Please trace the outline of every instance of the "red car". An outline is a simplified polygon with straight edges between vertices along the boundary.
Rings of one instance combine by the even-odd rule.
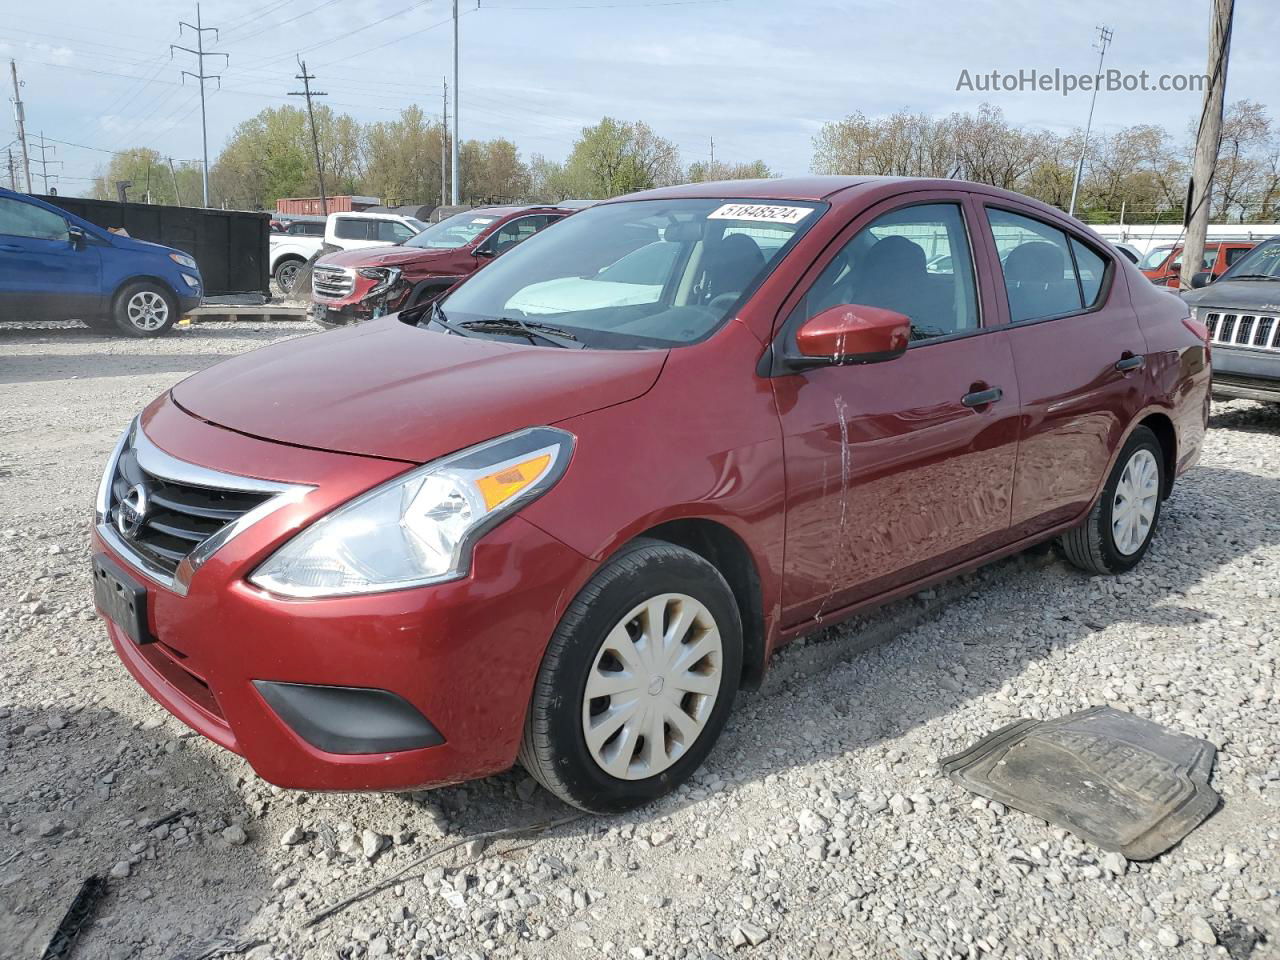
[[[1144,557],[1175,479],[1197,461],[1206,429],[1210,372],[1206,333],[1176,296],[1155,286],[1081,223],[1015,193],[952,180],[805,178],[699,184],[646,192],[596,205],[537,235],[433,303],[328,334],[267,347],[196,374],[156,399],[122,435],[101,482],[95,531],[96,599],[120,659],[155,698],[199,733],[244,756],[264,779],[289,788],[398,791],[486,776],[520,762],[551,791],[586,810],[620,810],[668,793],[700,764],[721,732],[739,686],[758,684],[772,653],[792,639],[1040,541],[1061,537],[1068,559],[1095,575],[1126,572]]]
[[[1183,247],[1166,245],[1152,249],[1138,264],[1140,270],[1152,282],[1158,285],[1178,289],[1180,282]],[[1200,273],[1205,274],[1200,286],[1215,279],[1256,246],[1254,241],[1210,241],[1205,244]]]
[[[401,244],[336,252],[318,259],[313,269],[310,317],[323,326],[330,327],[366,320],[435,298],[462,279],[531,236],[574,211],[551,206],[502,206],[469,210],[438,222]]]

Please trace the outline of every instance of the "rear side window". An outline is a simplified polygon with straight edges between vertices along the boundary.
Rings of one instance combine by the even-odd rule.
[[[1000,259],[1012,322],[1017,323],[1071,314],[1093,306],[1100,296],[1106,272],[1107,260],[1058,228],[1033,218],[989,207],[987,214]]]
[[[1233,265],[1246,254],[1250,252],[1252,248],[1244,247],[1236,247],[1226,249],[1226,262],[1228,267]]]
[[[36,205],[0,197],[0,234],[21,237],[50,240],[68,239],[68,228],[65,219],[54,213]]]
[[[364,240],[369,239],[369,231],[370,221],[351,218],[339,218],[335,222],[335,236],[341,239]]]

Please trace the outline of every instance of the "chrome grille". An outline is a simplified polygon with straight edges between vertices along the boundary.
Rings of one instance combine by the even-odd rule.
[[[1274,315],[1240,314],[1220,311],[1200,311],[1200,320],[1209,331],[1211,342],[1216,344],[1257,348],[1280,351],[1280,318]]]
[[[351,294],[354,286],[354,275],[352,271],[343,267],[316,265],[313,269],[312,285],[315,296],[319,299],[339,300]]]
[[[134,533],[125,535],[129,546],[152,564],[172,574],[188,554],[223,528],[267,500],[270,494],[199,487],[163,478],[147,471],[139,464],[136,448],[131,446],[121,452],[111,483],[109,504],[104,520],[118,529],[121,502],[138,486],[144,490],[148,507],[140,526]]]
[[[246,529],[279,508],[299,501],[314,488],[303,484],[282,483],[229,474],[175,458],[152,444],[136,418],[116,444],[99,486],[95,508],[96,532],[119,559],[182,596],[186,594],[193,576],[211,556]]]

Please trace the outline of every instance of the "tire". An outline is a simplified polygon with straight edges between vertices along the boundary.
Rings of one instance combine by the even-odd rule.
[[[111,314],[116,331],[130,337],[140,338],[160,336],[170,330],[178,318],[179,310],[176,298],[164,287],[150,281],[135,281],[124,286],[115,296]]]
[[[712,564],[689,550],[657,540],[640,539],[627,546],[592,578],[570,605],[554,633],[536,679],[519,755],[520,762],[537,781],[565,802],[589,812],[612,813],[643,805],[673,791],[702,763],[722,731],[737,691],[742,667],[742,628],[737,605],[728,584]],[[663,633],[685,626],[680,643],[662,648],[649,647],[649,610],[663,623]],[[671,651],[671,658],[656,670],[646,671],[646,660],[627,661],[613,653],[616,643],[626,647],[633,640],[625,657],[646,657],[656,650]],[[594,684],[637,685],[624,691],[588,699],[588,680]],[[601,731],[613,728],[618,717],[628,717],[610,734],[588,743],[587,726],[594,723]],[[654,750],[641,731],[658,729],[661,723],[662,747]],[[611,757],[611,771],[605,769],[605,758]]]
[[[282,293],[290,293],[297,280],[298,274],[305,264],[305,260],[294,257],[285,257],[278,262],[273,272],[273,278]]]
[[[1158,524],[1165,485],[1165,459],[1159,440],[1150,429],[1140,426],[1133,432],[1124,446],[1101,494],[1084,523],[1063,535],[1061,541],[1067,560],[1081,569],[1094,574],[1120,574],[1132,569],[1142,560],[1152,541]],[[1117,508],[1123,512],[1125,503],[1135,504],[1129,514],[1136,522],[1126,527],[1123,515],[1117,515]]]

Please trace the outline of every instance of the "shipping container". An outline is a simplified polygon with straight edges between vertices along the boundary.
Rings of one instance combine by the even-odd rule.
[[[303,198],[281,198],[276,201],[276,212],[299,215],[322,215],[326,212],[320,197],[305,197]],[[327,197],[327,213],[361,211],[380,204],[380,199],[376,197],[346,195]]]

